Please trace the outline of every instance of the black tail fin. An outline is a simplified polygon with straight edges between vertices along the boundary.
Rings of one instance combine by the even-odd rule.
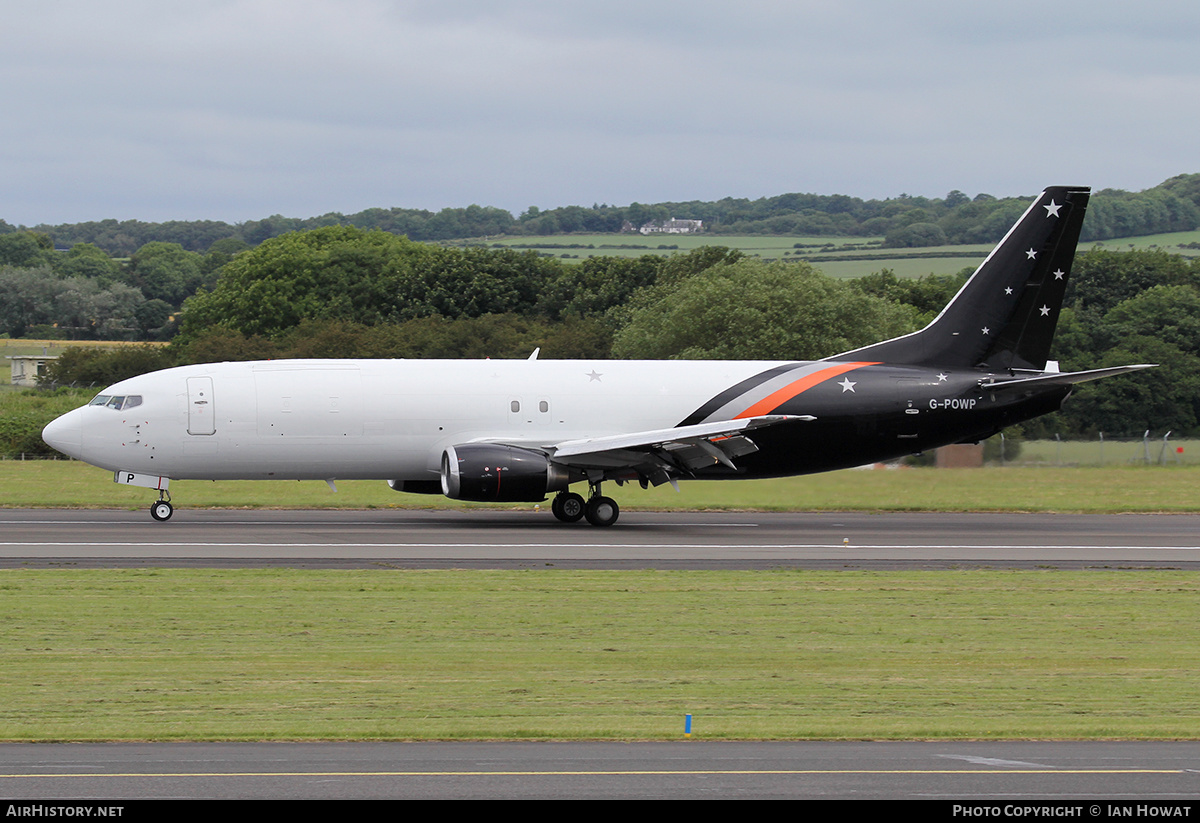
[[[871,360],[896,364],[959,367],[985,367],[992,370],[1041,370],[1045,368],[1091,189],[1078,187],[1052,187],[1045,190],[1016,223],[937,318],[921,331],[848,352],[829,359]]]

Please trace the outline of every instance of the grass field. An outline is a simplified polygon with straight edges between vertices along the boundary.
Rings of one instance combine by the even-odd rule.
[[[637,257],[646,254],[668,255],[709,245],[735,248],[750,256],[773,260],[816,256],[820,258],[814,265],[830,276],[845,279],[863,276],[887,268],[900,277],[919,277],[931,274],[955,274],[964,268],[977,266],[991,249],[991,245],[938,247],[923,249],[879,249],[881,237],[862,238],[743,235],[682,235],[654,237],[609,235],[565,235],[503,238],[493,241],[497,244],[524,249],[528,248],[572,262],[578,262],[593,256]],[[950,254],[958,256],[914,258],[913,254]],[[618,246],[637,246],[642,248],[618,248]]]
[[[976,469],[919,468],[852,470],[786,479],[718,482],[682,481],[680,493],[667,484],[651,489],[607,484],[604,489],[626,510],[669,510],[1048,511],[1101,513],[1124,512],[1200,512],[1200,466],[1146,466],[1072,467],[1016,467]],[[173,481],[170,488],[177,510],[214,507],[253,508],[468,508],[489,506],[449,500],[439,495],[417,495],[393,493],[383,481],[338,481],[336,495],[322,481]],[[114,484],[111,473],[78,462],[64,461],[0,461],[0,507],[148,508],[156,494],[150,490]],[[529,510],[539,503],[500,506]]]
[[[505,237],[494,239],[491,243],[521,249],[530,249],[570,260],[598,256],[636,257],[646,254],[670,254],[689,251],[705,246],[724,246],[738,249],[749,255],[776,258],[801,252],[808,254],[823,253],[824,248],[841,249],[845,247],[878,246],[882,241],[882,237],[835,237],[748,235],[667,235],[645,236],[637,234],[573,234],[565,235]],[[794,248],[799,243],[803,249]]]
[[[94,348],[111,348],[125,346],[166,345],[165,343],[116,341],[82,340],[59,340],[24,338],[15,339],[7,338],[0,338],[0,355],[6,356],[21,355],[56,354],[69,347]]]
[[[1200,738],[1200,573],[1164,570],[835,572],[791,570],[742,571],[397,570],[383,565],[370,571],[138,569],[7,569],[0,579],[0,740],[671,739],[681,736],[683,714],[694,715],[694,737],[703,739]],[[713,508],[1011,509],[1078,511],[1196,511],[1200,467],[865,470],[775,481],[685,484],[684,491],[616,489],[623,505]],[[443,498],[397,495],[380,482],[341,483],[336,496],[321,482],[172,483],[179,506],[312,506],[461,505]],[[114,485],[106,472],[67,461],[0,462],[4,505],[148,506],[153,492]]]
[[[682,253],[706,245],[725,246],[738,249],[751,256],[772,260],[816,256],[815,266],[831,277],[848,280],[890,268],[899,277],[915,278],[930,275],[953,275],[965,268],[976,268],[993,246],[989,244],[931,247],[916,249],[879,249],[882,238],[739,235],[660,235],[598,234],[593,235],[558,235],[538,237],[510,237],[495,239],[491,243],[521,248],[529,248],[573,262],[600,255],[635,257],[644,254],[670,255],[677,250]],[[1184,244],[1200,242],[1200,230],[1080,244],[1082,250],[1096,247],[1119,251],[1160,248],[1170,253],[1193,257],[1200,256],[1200,249],[1183,248]],[[914,254],[950,255],[943,257],[913,257]],[[615,248],[624,245],[645,248]]]
[[[846,255],[843,259],[818,261],[811,264],[826,275],[839,279],[850,279],[860,277],[887,269],[893,272],[897,277],[915,279],[931,275],[955,275],[965,268],[974,269],[982,262],[982,258],[967,256],[962,257],[897,259],[857,259],[852,255]]]
[[[1189,257],[1200,257],[1200,249],[1190,248],[1183,248],[1183,244],[1200,243],[1200,230],[1170,233],[1116,239],[1081,244],[1081,251],[1096,247],[1119,251],[1127,251],[1131,249],[1143,249],[1158,248],[1172,254],[1179,254]]]
[[[700,739],[1081,738],[1196,738],[1200,728],[1200,574],[1175,572],[924,571],[920,572],[405,571],[225,570],[11,570],[0,572],[0,740],[279,739],[668,739],[681,737],[683,714],[691,713]]]

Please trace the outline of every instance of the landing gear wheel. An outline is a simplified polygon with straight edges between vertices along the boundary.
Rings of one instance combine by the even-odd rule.
[[[588,500],[583,514],[592,526],[602,527],[612,526],[617,520],[619,515],[619,507],[613,499],[597,495]]]
[[[151,515],[154,520],[162,522],[170,519],[173,513],[173,508],[170,502],[163,500],[159,500],[152,505],[150,511]]]
[[[573,523],[584,517],[585,511],[585,502],[582,496],[576,493],[566,492],[556,495],[552,502],[552,512],[556,518],[565,523]]]

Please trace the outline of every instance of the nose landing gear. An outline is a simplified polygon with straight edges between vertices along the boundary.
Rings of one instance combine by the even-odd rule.
[[[170,494],[164,490],[160,490],[160,498],[150,508],[150,513],[153,519],[157,521],[162,522],[169,520],[173,513],[173,507],[170,501]]]

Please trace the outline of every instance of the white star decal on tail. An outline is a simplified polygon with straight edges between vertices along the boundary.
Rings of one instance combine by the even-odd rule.
[[[1044,206],[1048,213],[1046,217],[1058,217],[1062,204],[1056,204],[1054,200],[1052,199],[1049,204]]]
[[[1010,297],[1013,293],[1013,289],[1010,287],[1006,287],[1005,290],[1005,295]]]
[[[1039,310],[1042,316],[1048,316],[1050,313],[1050,307],[1043,305]]]
[[[1061,269],[1059,269],[1054,272],[1054,276],[1056,280],[1061,280],[1065,277],[1065,272]]]
[[[838,383],[842,388],[843,393],[849,391],[853,393],[855,392],[854,386],[858,383],[850,381],[847,377],[842,382]]]
[[[1026,251],[1027,259],[1031,260],[1036,259],[1037,253],[1033,248]]]
[[[983,327],[982,332],[985,336],[990,334],[990,328],[988,327]]]

